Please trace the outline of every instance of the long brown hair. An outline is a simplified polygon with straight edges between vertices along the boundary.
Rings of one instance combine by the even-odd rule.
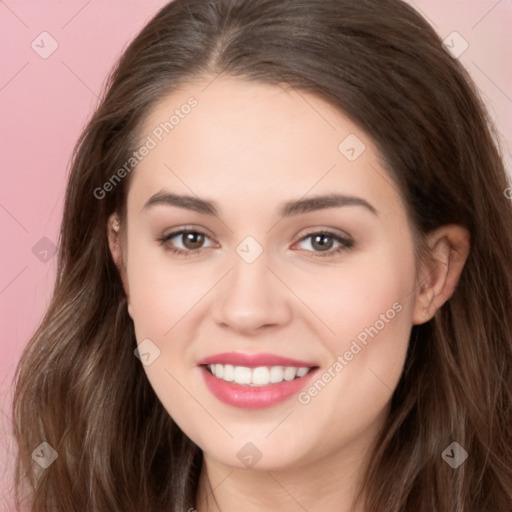
[[[194,506],[203,452],[184,434],[161,405],[133,351],[137,344],[120,276],[109,251],[106,226],[109,215],[117,210],[124,225],[130,173],[102,198],[95,194],[130,157],[136,146],[141,126],[150,109],[167,94],[201,76],[227,75],[266,84],[286,85],[318,96],[338,108],[373,139],[406,201],[411,223],[422,237],[437,227],[452,223],[467,227],[471,236],[471,250],[455,293],[426,324],[413,326],[404,372],[392,398],[390,413],[377,441],[364,484],[368,512],[509,512],[512,508],[512,206],[504,191],[509,186],[491,121],[465,69],[442,48],[441,41],[429,24],[408,5],[398,0],[176,0],[161,9],[126,49],[109,78],[99,105],[75,147],[67,189],[59,246],[57,276],[51,303],[17,366],[13,412],[19,454],[16,471],[16,502],[38,512],[185,511]],[[45,440],[59,455],[44,471],[30,458],[33,451]],[[469,453],[466,461],[454,470],[440,456],[453,441],[458,443]]]

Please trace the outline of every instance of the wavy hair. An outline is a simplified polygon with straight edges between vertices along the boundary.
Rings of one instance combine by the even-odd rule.
[[[399,0],[176,0],[162,7],[128,46],[108,77],[98,106],[75,146],[68,182],[60,234],[56,280],[50,304],[17,365],[12,409],[18,453],[16,468],[16,504],[35,512],[186,511],[194,507],[203,453],[176,425],[156,396],[134,352],[136,341],[119,272],[109,250],[106,225],[109,215],[117,211],[124,226],[129,175],[100,200],[95,193],[134,152],[142,124],[153,107],[169,93],[201,77],[222,74],[264,84],[286,85],[326,100],[371,136],[406,201],[410,222],[421,238],[440,226],[454,223],[469,229],[472,246],[455,292],[429,322],[412,328],[404,371],[392,398],[390,412],[374,446],[372,462],[363,479],[366,510],[376,512],[511,512],[512,502],[512,206],[505,192],[510,185],[504,168],[497,133],[470,77],[461,64],[443,49],[438,35],[413,8]],[[440,458],[443,450],[455,440],[470,454],[461,466],[454,470]],[[31,453],[44,440],[58,453],[58,458],[44,471],[31,460]]]

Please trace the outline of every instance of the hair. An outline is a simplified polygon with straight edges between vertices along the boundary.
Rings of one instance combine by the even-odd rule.
[[[399,0],[175,0],[161,9],[126,48],[106,81],[100,103],[74,148],[59,239],[57,271],[51,303],[16,367],[13,407],[14,433],[18,448],[15,476],[16,504],[37,512],[185,511],[194,506],[203,457],[201,449],[180,430],[158,399],[134,353],[136,340],[120,275],[109,249],[106,226],[109,216],[117,211],[124,230],[130,174],[100,200],[94,194],[133,153],[146,116],[166,95],[203,77],[229,76],[252,82],[292,88],[320,97],[353,121],[374,142],[405,201],[410,222],[418,236],[418,255],[429,232],[446,224],[457,224],[469,229],[471,249],[454,294],[427,323],[412,327],[403,374],[391,398],[390,412],[372,448],[371,464],[366,470],[359,498],[371,512],[506,512],[512,508],[512,258],[512,206],[505,192],[509,184],[501,156],[498,134],[466,69],[443,49],[439,36],[413,8]],[[44,440],[58,452],[58,458],[44,471],[31,460],[31,453]],[[441,453],[455,440],[470,454],[466,461],[455,470],[442,460]]]

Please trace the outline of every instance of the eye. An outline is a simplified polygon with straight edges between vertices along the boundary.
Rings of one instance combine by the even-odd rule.
[[[173,253],[184,256],[188,256],[202,252],[202,250],[206,248],[203,245],[206,239],[210,239],[208,235],[201,231],[189,229],[182,229],[164,236],[157,239],[164,247],[167,250]]]
[[[308,234],[301,238],[299,244],[306,242],[306,246],[310,247],[305,249],[315,253],[314,256],[324,257],[336,255],[343,251],[351,249],[354,245],[354,241],[350,238],[345,238],[333,232],[325,230],[314,232]],[[336,243],[338,246],[333,249]]]
[[[157,239],[166,250],[178,255],[185,257],[198,254],[208,247],[214,246],[214,243],[204,246],[205,241],[211,240],[207,234],[199,230],[191,229],[182,229],[168,234]],[[307,242],[308,247],[304,248],[309,252],[313,252],[315,256],[324,257],[337,255],[337,254],[354,246],[354,241],[350,238],[345,238],[331,231],[323,230],[310,233],[301,238],[297,245]],[[339,246],[335,247],[336,243]]]

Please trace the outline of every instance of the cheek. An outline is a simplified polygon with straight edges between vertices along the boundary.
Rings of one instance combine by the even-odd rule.
[[[135,246],[129,256],[127,267],[130,300],[134,324],[143,336],[147,336],[149,332],[160,337],[165,336],[167,332],[197,304],[201,297],[208,291],[209,283],[214,281],[215,275],[203,269],[199,272],[192,272],[185,266],[181,268],[170,263],[170,258],[162,247],[147,249]]]
[[[338,355],[342,355],[346,365],[343,370],[348,394],[363,400],[370,397],[376,407],[383,404],[389,399],[399,380],[403,369],[412,326],[413,300],[412,292],[415,272],[414,257],[412,246],[408,252],[406,245],[399,253],[391,246],[382,246],[382,250],[353,271],[347,279],[347,287],[341,292],[340,307],[334,329],[337,331],[336,343],[332,343],[330,349]],[[357,399],[352,403],[357,411]]]
[[[353,259],[353,265],[349,262],[327,272],[320,272],[298,291],[305,302],[317,315],[312,321],[317,327],[320,341],[331,357],[326,363],[331,375],[325,377],[335,382],[319,400],[328,404],[343,396],[344,405],[338,413],[361,415],[361,421],[369,420],[367,415],[378,411],[389,399],[400,378],[405,360],[411,330],[413,306],[413,287],[415,271],[413,247],[408,245],[380,244],[378,249]],[[361,407],[365,401],[368,407]]]
[[[415,271],[413,251],[405,248],[399,252],[390,245],[380,245],[376,250],[352,255],[336,266],[317,268],[304,277],[305,273],[298,269],[289,270],[285,275],[288,283],[293,283],[293,289],[310,311],[317,315],[313,316],[304,309],[305,314],[317,325],[322,324],[321,329],[325,334],[324,339],[331,340],[332,350],[342,349],[346,342],[376,323],[380,331],[387,330],[388,325],[404,322],[406,324],[410,321],[409,308],[412,298]]]
[[[190,378],[192,362],[187,355],[187,342],[193,335],[190,330],[189,315],[201,296],[206,292],[204,282],[201,287],[200,277],[170,267],[165,261],[165,254],[161,248],[163,256],[147,255],[152,251],[147,248],[134,247],[128,258],[127,268],[132,316],[137,344],[149,339],[155,345],[150,345],[151,363],[143,366],[150,385],[167,411],[185,432],[193,431],[200,411],[196,411],[191,407],[187,414],[183,414],[183,403],[190,404],[190,391],[195,397],[197,392],[192,386],[183,384]]]

